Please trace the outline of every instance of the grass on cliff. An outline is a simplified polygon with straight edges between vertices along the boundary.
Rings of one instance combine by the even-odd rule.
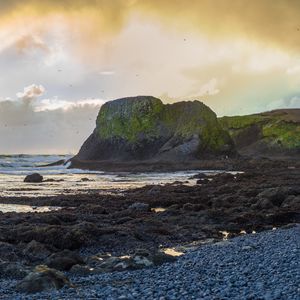
[[[284,119],[280,114],[270,115],[257,114],[255,115],[240,116],[228,117],[224,117],[219,119],[220,122],[224,129],[228,130],[233,139],[237,138],[242,131],[254,125],[261,129],[261,133],[262,139],[267,143],[280,145],[288,149],[296,149],[300,148],[300,123],[296,122],[289,122]]]

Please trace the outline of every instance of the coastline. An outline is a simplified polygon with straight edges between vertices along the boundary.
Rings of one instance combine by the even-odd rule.
[[[281,157],[256,157],[252,158],[248,157],[214,159],[178,161],[155,161],[151,160],[147,161],[132,161],[126,162],[110,161],[81,160],[76,158],[76,156],[70,159],[71,164],[68,168],[77,168],[85,170],[98,171],[125,172],[154,172],[158,171],[167,172],[177,171],[196,170],[213,170],[236,171],[241,171],[265,168],[283,168],[294,167],[299,168],[300,166],[299,156]]]
[[[23,204],[38,208],[45,206],[63,207],[62,209],[43,213],[32,212],[28,213],[0,213],[0,250],[2,261],[0,265],[2,281],[11,286],[10,294],[16,295],[13,287],[29,272],[39,265],[52,265],[51,260],[59,258],[57,268],[61,268],[70,279],[77,278],[75,282],[85,282],[83,286],[78,286],[79,291],[93,283],[92,278],[97,278],[97,273],[103,273],[102,267],[91,267],[90,262],[95,255],[110,255],[120,257],[133,255],[139,249],[153,254],[163,249],[202,243],[208,240],[220,243],[225,237],[230,239],[247,233],[260,232],[300,223],[300,170],[298,161],[276,161],[266,160],[256,164],[245,161],[243,173],[200,173],[195,177],[199,181],[193,185],[186,185],[184,181],[169,183],[162,185],[150,185],[139,188],[131,189],[115,194],[104,194],[99,190],[94,190],[84,194],[80,193],[73,195],[64,194],[45,197],[0,197],[0,203]],[[73,295],[72,288],[65,287],[61,292],[50,292],[46,295]],[[124,276],[116,273],[104,273],[101,278]],[[141,272],[156,272],[156,268],[151,268]],[[74,272],[73,267],[78,271],[84,269],[84,275]],[[71,261],[65,266],[66,259]],[[115,292],[119,295],[120,290]]]

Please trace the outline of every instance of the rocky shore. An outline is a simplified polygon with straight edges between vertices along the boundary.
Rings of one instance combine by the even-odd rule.
[[[191,249],[174,263],[167,263],[154,269],[150,268],[134,271],[107,273],[84,277],[76,275],[71,275],[72,286],[67,285],[58,291],[54,290],[30,295],[26,295],[16,292],[14,288],[16,281],[4,279],[0,281],[1,299],[111,299],[157,299],[161,300],[174,299],[284,299],[297,300],[299,295],[300,278],[299,274],[300,268],[299,260],[300,250],[300,225],[273,230],[257,234],[251,234]]]
[[[62,287],[72,289],[72,285],[66,284],[75,276],[96,276],[101,273],[131,270],[143,268],[152,268],[173,259],[162,253],[163,248],[222,241],[224,237],[231,238],[246,233],[259,232],[292,224],[300,223],[300,170],[297,162],[277,162],[264,168],[262,164],[245,165],[242,173],[199,174],[196,178],[198,183],[190,187],[183,182],[176,182],[162,186],[148,186],[114,195],[101,193],[94,191],[88,194],[66,195],[50,197],[26,198],[0,198],[1,203],[27,204],[35,207],[46,206],[59,206],[63,209],[44,213],[0,213],[0,251],[1,255],[0,272],[3,284],[10,282],[15,284],[9,293],[14,293],[24,278],[37,278],[34,276],[54,276],[53,289]],[[30,283],[28,289],[18,288],[22,291],[31,291]],[[86,284],[90,279],[82,279]],[[55,272],[66,272],[61,274]]]

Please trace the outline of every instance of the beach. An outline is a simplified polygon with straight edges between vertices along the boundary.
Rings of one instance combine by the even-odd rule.
[[[300,272],[299,256],[300,252],[300,229],[299,225],[292,228],[272,230],[257,234],[251,234],[219,242],[206,245],[189,250],[174,263],[161,266],[154,269],[146,269],[128,272],[120,272],[84,277],[72,276],[71,279],[76,288],[64,288],[59,291],[46,292],[33,295],[24,295],[15,292],[14,287],[17,281],[0,280],[0,288],[2,292],[0,299],[108,299],[157,299],[161,300],[174,299],[288,299],[295,300],[299,298]]]
[[[9,197],[3,191],[0,200],[1,206],[10,209],[0,213],[0,224],[1,282],[4,299],[15,298],[25,299],[26,292],[16,294],[17,284],[34,271],[36,266],[45,265],[61,271],[72,283],[72,287],[65,287],[59,292],[31,295],[28,299],[64,298],[115,299],[140,299],[175,299],[182,298],[209,299],[212,294],[238,299],[238,295],[254,294],[253,286],[245,278],[240,283],[238,274],[243,268],[243,252],[236,250],[244,246],[252,253],[247,244],[263,243],[261,248],[253,248],[254,253],[260,252],[262,257],[272,251],[278,254],[287,251],[288,243],[278,242],[290,235],[295,249],[299,252],[299,227],[281,231],[281,227],[290,227],[300,222],[299,180],[300,174],[297,162],[270,162],[268,168],[262,168],[263,162],[259,164],[250,163],[237,171],[213,170],[183,171],[164,173],[83,173],[66,169],[58,174],[44,172],[44,182],[36,184],[30,183],[36,190],[22,196],[15,194]],[[238,285],[228,289],[227,278],[223,283],[210,273],[211,291],[205,282],[204,286],[194,283],[197,277],[201,282],[202,266],[207,261],[210,269],[219,272],[237,272],[232,283]],[[171,265],[169,255],[160,259],[159,264],[148,259],[168,249],[179,250],[183,255]],[[285,273],[300,271],[296,263],[277,271],[274,259],[274,271],[281,279]],[[167,283],[161,287],[167,274],[160,272],[171,272],[179,281],[170,288]],[[229,258],[238,262],[225,264],[221,269],[214,261],[214,254],[221,262]],[[182,270],[191,266],[191,278],[184,283]],[[248,272],[255,279],[254,270],[260,266],[259,260],[248,260],[254,265]],[[128,264],[136,258],[139,251],[145,261],[140,265]],[[121,270],[113,264],[107,266],[110,257],[124,265]],[[295,299],[296,288],[290,287],[287,299]],[[263,284],[257,291],[257,299],[267,291]],[[269,297],[262,299],[276,299],[275,294],[277,290],[272,288]],[[70,178],[76,189],[66,189],[65,184],[69,185]],[[95,257],[103,259],[106,267],[94,261]],[[127,288],[132,277],[140,281]],[[47,181],[54,176],[65,181]],[[19,187],[21,192],[26,186],[23,182]],[[55,184],[55,191],[51,194],[51,184]],[[196,263],[196,268],[192,266],[190,259]],[[110,190],[101,187],[111,185]],[[230,244],[233,237],[238,241]],[[25,177],[20,173],[19,181]],[[124,294],[123,280],[127,293]],[[228,248],[216,246],[225,244]],[[131,274],[128,270],[137,270]],[[293,280],[300,280],[296,275]]]

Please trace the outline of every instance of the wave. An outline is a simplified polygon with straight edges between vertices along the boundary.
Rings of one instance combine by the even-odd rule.
[[[44,165],[50,164],[59,160],[67,160],[71,158],[71,155],[36,155],[19,154],[15,155],[0,155],[0,174],[8,174],[15,175],[20,174],[24,175],[29,173],[36,172],[45,174],[56,174],[71,173],[67,169],[68,165],[64,166],[57,166],[41,167]]]
[[[23,158],[40,157],[59,157],[74,156],[71,154],[35,154],[37,155],[31,154],[0,154],[0,159],[3,158]]]

